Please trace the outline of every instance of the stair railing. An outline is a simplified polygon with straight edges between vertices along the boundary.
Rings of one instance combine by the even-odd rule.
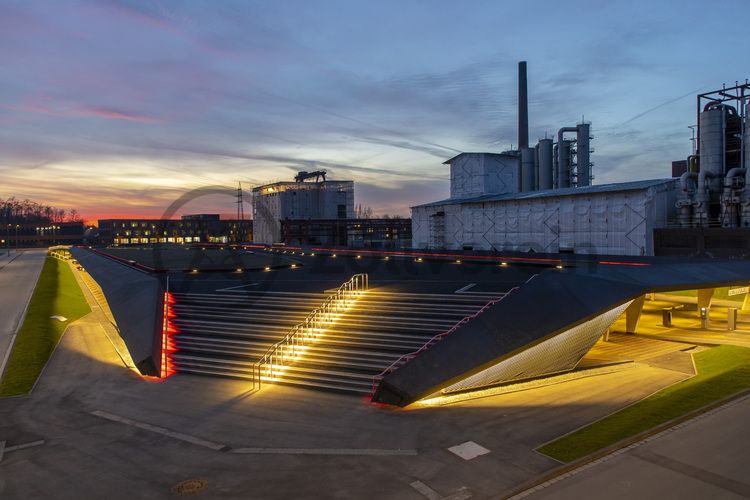
[[[297,358],[305,345],[315,340],[318,335],[335,316],[347,309],[360,293],[366,291],[369,287],[369,278],[367,274],[361,273],[355,275],[337,288],[335,292],[328,296],[320,307],[315,309],[301,322],[292,327],[288,333],[280,340],[275,343],[253,364],[252,375],[253,389],[260,389],[264,380],[273,380],[282,374],[287,364]]]
[[[403,355],[396,360],[379,374],[373,377],[373,384],[372,393],[376,391],[378,385],[383,378],[431,347],[439,341],[455,332],[459,328],[466,323],[479,316],[488,309],[504,299],[511,294],[519,289],[523,285],[519,285],[512,288],[507,292],[496,298],[491,299],[481,308],[473,314],[465,317],[460,320],[449,329],[436,335],[429,340],[417,350]],[[538,275],[534,274],[529,279],[524,282],[524,284],[528,283]]]

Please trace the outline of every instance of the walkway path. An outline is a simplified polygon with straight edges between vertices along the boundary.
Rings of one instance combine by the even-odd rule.
[[[664,432],[640,444],[607,456],[591,465],[577,469],[565,477],[551,482],[532,494],[518,496],[532,499],[551,498],[558,499],[607,498],[611,500],[639,498],[669,498],[692,499],[719,498],[750,498],[750,482],[747,476],[747,464],[750,459],[746,423],[750,417],[750,395]]]
[[[3,366],[13,337],[18,329],[42,268],[46,254],[46,250],[28,250],[17,254],[11,253],[10,258],[4,258],[0,260],[0,366]]]

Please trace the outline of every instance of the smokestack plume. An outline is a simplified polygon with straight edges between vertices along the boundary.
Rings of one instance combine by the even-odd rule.
[[[527,65],[526,61],[520,61],[518,64],[518,148],[521,150],[528,147],[529,143],[528,138],[528,112],[527,89]]]

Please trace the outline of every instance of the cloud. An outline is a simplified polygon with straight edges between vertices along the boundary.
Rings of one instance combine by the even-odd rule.
[[[295,171],[325,168],[335,177],[355,179],[359,203],[372,205],[376,212],[406,212],[408,206],[446,196],[448,174],[441,162],[459,151],[501,151],[516,142],[516,60],[529,60],[530,136],[542,136],[584,118],[593,122],[597,182],[634,179],[668,172],[669,161],[690,152],[688,125],[694,120],[694,108],[687,103],[690,91],[732,71],[747,74],[750,68],[742,63],[741,42],[748,29],[738,18],[706,19],[684,37],[684,28],[699,9],[689,4],[678,10],[638,0],[624,4],[599,3],[576,9],[560,4],[532,4],[538,15],[526,16],[529,6],[504,6],[482,1],[470,9],[442,1],[425,10],[423,5],[389,1],[373,6],[361,4],[311,5],[303,2],[259,3],[229,0],[216,3],[127,0],[73,3],[64,8],[51,1],[32,2],[0,2],[0,123],[4,126],[0,141],[1,197],[18,193],[39,198],[60,196],[59,189],[93,214],[116,203],[133,210],[158,212],[173,195],[205,185],[235,186],[240,179],[248,185],[291,178]],[[139,184],[126,182],[129,176],[141,179]]]

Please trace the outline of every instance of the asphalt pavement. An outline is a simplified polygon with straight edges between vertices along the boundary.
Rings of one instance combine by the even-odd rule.
[[[4,367],[4,363],[13,337],[18,329],[42,268],[46,254],[46,250],[36,250],[12,251],[9,257],[0,259],[0,367]]]
[[[683,376],[673,371],[638,364],[620,371],[545,387],[444,406],[403,410],[373,405],[363,398],[268,384],[256,393],[243,381],[178,374],[164,381],[146,381],[124,367],[101,327],[102,315],[91,314],[70,325],[31,396],[0,400],[0,440],[7,450],[0,462],[0,497],[11,499],[48,498],[167,498],[182,484],[204,485],[195,498],[394,498],[398,499],[451,498],[495,498],[558,464],[534,451],[538,445],[623,407]],[[490,452],[466,460],[448,449],[471,441]]]
[[[606,498],[613,500],[664,498],[695,499],[731,499],[750,498],[750,483],[747,472],[747,465],[750,460],[750,439],[747,432],[747,423],[750,418],[750,395],[689,421],[622,452],[608,456],[589,467],[577,470],[525,497],[529,499],[557,499]]]

